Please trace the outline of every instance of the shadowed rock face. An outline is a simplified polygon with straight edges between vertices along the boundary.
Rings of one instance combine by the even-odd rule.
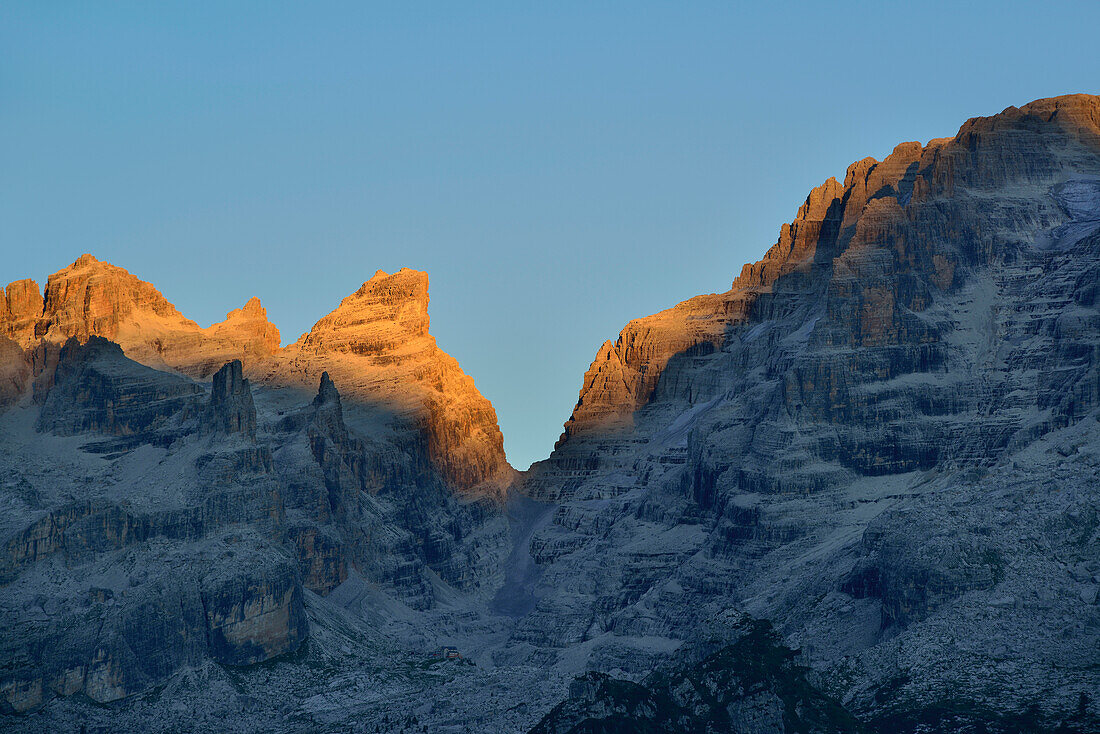
[[[309,634],[295,565],[263,543],[241,543],[239,538],[207,541],[204,545],[161,542],[155,553],[141,551],[141,564],[127,582],[98,586],[67,579],[38,582],[40,588],[51,588],[56,594],[46,603],[50,617],[26,618],[12,615],[10,608],[3,609],[4,623],[21,634],[3,637],[0,643],[9,666],[0,680],[0,710],[8,714],[33,710],[54,697],[83,693],[98,704],[112,702],[140,692],[174,674],[182,667],[199,665],[208,658],[229,665],[253,664],[296,649]],[[26,579],[8,589],[18,593]],[[122,548],[113,553],[123,559],[128,554]],[[84,569],[102,578],[91,564]],[[233,564],[224,563],[226,554],[232,554]],[[81,586],[78,593],[68,585]]]
[[[295,650],[308,635],[308,625],[302,604],[302,587],[294,565],[284,558],[269,556],[263,559],[264,565],[241,570],[222,576],[208,575],[203,581],[202,598],[208,632],[209,653],[214,660],[231,665],[250,665]]]
[[[203,416],[202,427],[205,432],[226,434],[241,433],[254,438],[256,431],[256,412],[248,380],[243,377],[242,364],[239,360],[234,360],[221,368],[213,377],[210,401]]]
[[[603,344],[585,377],[577,404],[553,456],[532,470],[528,485],[535,494],[559,491],[591,469],[585,459],[601,444],[629,431],[646,406],[744,402],[738,431],[700,440],[699,451],[738,457],[735,465],[717,458],[700,479],[699,494],[706,495],[715,470],[726,484],[757,491],[832,481],[822,474],[790,480],[800,462],[832,462],[839,472],[886,474],[929,468],[942,461],[990,460],[1023,430],[1032,435],[1030,408],[1048,412],[1045,428],[1061,426],[1097,405],[1094,316],[1076,310],[1081,302],[1093,303],[1096,266],[1091,237],[1100,227],[1100,197],[1092,188],[1100,175],[1096,151],[1097,97],[1079,95],[1037,102],[965,123],[955,138],[901,144],[882,163],[869,158],[850,165],[842,185],[833,178],[814,190],[762,260],[745,266],[729,292],[698,297],[627,325],[614,343]],[[1048,370],[1052,383],[1020,383],[1023,368]],[[1064,247],[1072,236],[1075,250],[1036,247],[1060,238]],[[980,343],[986,327],[1000,335],[998,344]],[[998,416],[976,427],[977,415],[992,407]],[[1008,360],[1003,368],[988,359]]]
[[[0,335],[0,411],[19,400],[25,391],[31,376],[31,370],[23,350],[14,340]]]
[[[312,388],[325,370],[340,382],[346,398],[421,436],[429,458],[454,490],[500,497],[514,476],[507,462],[495,411],[454,359],[439,349],[429,331],[427,273],[405,269],[391,275],[380,271],[290,347],[281,350],[278,330],[268,320],[259,300],[253,297],[243,308],[229,312],[225,320],[204,329],[182,315],[156,288],[118,267],[84,254],[70,266],[50,276],[43,298],[34,280],[16,281],[9,286],[0,306],[0,333],[40,356],[31,369],[36,375],[50,370],[57,351],[52,346],[74,337],[81,341],[97,335],[119,344],[127,357],[157,369],[175,371],[197,378],[210,378],[228,362],[239,361],[243,374],[268,385]]]
[[[428,330],[428,274],[404,268],[393,275],[379,270],[373,277],[272,362],[260,378],[267,384],[315,384],[323,371],[338,383],[345,399],[382,409],[423,435],[430,459],[452,486],[477,494],[501,495],[514,475],[504,456],[502,436],[494,409],[452,357],[439,349]]]
[[[470,556],[478,546],[468,547],[470,535],[497,527],[501,520],[495,498],[458,502],[438,473],[432,470],[419,444],[397,446],[361,437],[348,428],[340,392],[326,371],[320,378],[317,394],[309,405],[280,419],[276,436],[275,465],[281,481],[290,524],[289,536],[294,544],[306,588],[325,596],[347,578],[352,567],[369,580],[392,587],[405,604],[421,610],[433,605],[433,576],[458,589],[474,589],[492,575],[492,552],[479,559]],[[490,534],[490,547],[498,541]]]
[[[196,413],[202,388],[185,378],[151,369],[126,358],[119,345],[99,337],[91,337],[82,345],[74,336],[61,349],[50,387],[38,419],[38,429],[66,436],[88,431],[118,436],[126,436],[153,431],[171,417],[188,417]]]
[[[903,716],[959,698],[1018,714],[1028,699],[1066,713],[1078,692],[1099,684],[1085,650],[1100,644],[1096,594],[1100,409],[1100,97],[1076,95],[1040,101],[965,123],[954,138],[900,144],[886,160],[863,159],[813,191],[761,261],[745,266],[728,292],[697,297],[627,325],[616,340],[600,346],[554,454],[528,471],[522,484],[532,497],[558,503],[551,522],[534,533],[530,547],[546,593],[512,634],[517,645],[534,645],[543,652],[582,643],[591,649],[588,668],[642,671],[653,639],[695,640],[695,627],[726,604],[772,620],[861,715]],[[992,685],[1002,692],[987,699],[992,669],[1006,661],[1013,667]]]
[[[589,673],[571,682],[568,698],[543,718],[530,734],[556,734],[658,732],[670,734],[696,732],[725,732],[771,734],[815,733],[858,734],[867,730],[855,717],[806,680],[807,669],[794,663],[796,652],[785,647],[766,621],[747,620],[738,639],[698,662],[665,674],[654,673],[640,683],[615,679],[601,673]]]
[[[94,335],[83,343],[71,337],[40,384],[41,409],[26,401],[0,418],[0,461],[6,470],[3,492],[7,510],[0,518],[0,627],[0,657],[9,662],[0,673],[0,716],[35,711],[57,698],[83,694],[102,704],[128,697],[209,662],[245,667],[297,650],[310,633],[305,608],[306,590],[325,596],[354,574],[414,608],[430,608],[443,585],[472,590],[491,577],[500,516],[490,502],[457,502],[417,447],[377,429],[367,442],[348,429],[338,389],[325,373],[313,401],[290,411],[268,412],[263,423],[240,361],[227,363],[215,375],[208,400],[201,385],[177,374],[157,371],[128,359],[118,345]],[[295,391],[267,393],[268,400],[298,399]],[[37,412],[37,436],[20,428]],[[58,437],[82,436],[81,443]]]

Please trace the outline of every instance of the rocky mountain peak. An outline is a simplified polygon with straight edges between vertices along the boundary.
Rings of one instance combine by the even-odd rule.
[[[37,282],[30,279],[16,280],[9,284],[0,300],[0,333],[23,345],[27,344],[35,338],[35,329],[42,315],[44,301],[42,293]]]
[[[244,342],[258,342],[256,346],[269,354],[273,354],[281,348],[281,335],[277,327],[268,321],[266,309],[262,305],[259,298],[253,297],[241,308],[228,312],[224,321],[214,324],[206,331],[212,336],[230,340],[235,339]]]
[[[203,417],[203,427],[205,431],[217,434],[231,434],[240,433],[254,438],[256,430],[256,412],[249,382],[243,375],[243,366],[241,360],[234,360],[225,364],[213,377],[210,400]]]
[[[85,253],[67,267],[48,277],[44,298],[33,280],[17,281],[8,286],[0,313],[0,326],[6,334],[26,349],[40,340],[60,345],[73,336],[82,341],[92,336],[100,336],[119,343],[128,357],[157,368],[175,370],[196,377],[208,377],[227,361],[238,359],[252,363],[268,358],[280,348],[280,332],[266,319],[266,313],[258,299],[251,299],[244,308],[231,311],[225,321],[204,329],[183,315],[151,284],[141,280],[122,268]]]
[[[318,392],[313,402],[313,406],[319,406],[327,404],[340,404],[340,396],[338,390],[326,371],[321,374],[319,385]]]
[[[258,316],[266,318],[266,311],[262,306],[260,299],[258,297],[252,296],[241,310],[240,310],[243,315],[252,316]],[[227,320],[228,318],[235,312],[230,312],[227,316]]]
[[[37,335],[60,344],[72,336],[84,340],[93,335],[115,340],[124,339],[136,330],[198,330],[197,324],[186,318],[152,285],[139,279],[124,269],[85,254],[68,267],[50,276],[46,286],[42,320]]]
[[[495,411],[454,359],[439,349],[430,333],[428,274],[405,267],[392,274],[379,270],[288,349],[281,349],[281,336],[258,298],[250,298],[243,307],[228,312],[224,321],[202,328],[182,314],[153,286],[121,268],[86,254],[48,278],[44,298],[33,280],[12,282],[0,299],[0,333],[24,349],[43,347],[42,365],[57,355],[57,346],[74,337],[83,342],[95,335],[117,342],[127,357],[152,368],[177,372],[200,379],[212,377],[228,363],[239,361],[241,373],[272,386],[314,387],[324,371],[339,382],[346,398],[407,429],[421,432],[432,461],[455,488],[488,487],[499,493],[511,481],[512,471],[505,459]],[[12,366],[11,386],[4,386],[5,401],[14,401],[26,364]]]
[[[505,458],[495,411],[453,357],[439,349],[429,330],[429,280],[426,272],[403,268],[392,274],[380,270],[283,352],[264,377],[265,383],[311,385],[320,382],[325,393],[324,372],[339,384],[343,399],[367,405],[424,434],[430,459],[454,488],[502,494],[514,475]]]
[[[300,338],[298,344],[303,348],[319,351],[347,352],[363,356],[381,355],[398,349],[407,353],[410,349],[431,350],[435,347],[434,339],[429,335],[428,296],[428,275],[424,272],[403,268],[392,275],[380,270],[352,294],[342,300],[337,308],[317,322],[309,332]]]
[[[802,648],[805,662],[835,683],[873,731],[1092,731],[1096,712],[1082,691],[1094,689],[1097,609],[1097,449],[1100,382],[1100,97],[1073,94],[967,121],[952,138],[899,144],[883,161],[867,157],[812,191],[762,259],[746,266],[727,293],[702,295],[628,324],[596,353],[563,438],[551,456],[525,474],[523,487],[533,498],[558,503],[554,517],[534,533],[530,546],[547,593],[513,635],[553,646],[606,645],[590,667],[606,671],[638,656],[637,640],[666,634],[676,639],[712,621],[722,603],[771,621]],[[593,678],[542,724],[546,732],[616,722],[643,729],[656,707],[649,691]],[[938,721],[928,713],[945,700],[988,701],[995,714],[976,706]],[[1024,699],[1041,702],[1052,723],[1017,726]],[[1005,660],[1019,671],[997,679],[1011,687],[985,699],[994,668]],[[1032,676],[1056,665],[1066,695],[1054,695]],[[793,730],[758,718],[744,730]],[[748,710],[740,703],[716,713],[719,717]],[[1080,726],[1057,726],[1072,711]]]
[[[842,185],[833,177],[811,191],[792,222],[781,227],[778,240],[758,262],[746,264],[728,292],[696,297],[657,314],[629,322],[613,345],[614,356],[602,345],[587,374],[563,438],[595,427],[606,431],[631,422],[633,413],[652,399],[669,360],[721,349],[734,329],[769,316],[778,303],[793,304],[795,294],[855,293],[862,309],[860,339],[893,339],[899,328],[921,329],[916,322],[901,328],[897,322],[928,308],[936,291],[957,287],[963,268],[999,257],[993,253],[1023,224],[1036,233],[1082,215],[1070,198],[1082,198],[1090,208],[1093,194],[1072,188],[1056,203],[1050,191],[1066,179],[1093,180],[1097,175],[1096,152],[1100,147],[1100,96],[1071,95],[1041,100],[993,116],[969,119],[954,137],[899,144],[882,162],[870,156],[849,165]],[[1009,186],[1014,197],[1033,200],[1029,214],[1001,215],[983,228],[962,232],[935,202],[945,197],[967,197],[968,208],[984,208],[981,192],[1001,192]],[[954,218],[976,218],[959,206]],[[869,282],[881,278],[877,291]]]

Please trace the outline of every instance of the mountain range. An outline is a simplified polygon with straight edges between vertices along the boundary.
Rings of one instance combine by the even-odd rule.
[[[1100,718],[1100,97],[1082,94],[1044,99],[965,122],[955,137],[899,144],[882,162],[867,157],[812,190],[761,260],[744,266],[725,293],[701,295],[630,324],[599,348],[551,457],[520,473],[508,466],[494,408],[429,332],[427,274],[378,272],[286,348],[257,298],[206,329],[183,316],[151,283],[87,254],[39,284],[17,279],[0,297],[0,655],[0,724],[13,731],[436,731],[567,732],[1098,731]]]

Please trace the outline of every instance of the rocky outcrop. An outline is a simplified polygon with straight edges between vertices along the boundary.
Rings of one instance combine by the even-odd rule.
[[[61,349],[52,382],[42,406],[37,425],[40,430],[66,435],[90,431],[119,436],[130,436],[153,431],[172,418],[185,419],[197,413],[202,388],[188,379],[151,369],[128,359],[117,344],[99,337],[90,337],[83,345],[74,336]]]
[[[323,472],[328,493],[329,511],[335,516],[340,516],[352,505],[358,492],[368,488],[370,481],[366,473],[363,442],[351,437],[344,421],[342,405],[339,393],[327,372],[321,374],[317,395],[310,406],[310,416],[306,431],[312,455]]]
[[[346,397],[376,417],[414,435],[431,462],[452,488],[470,495],[501,496],[514,474],[505,457],[495,411],[452,357],[439,349],[429,331],[427,273],[404,269],[391,275],[380,271],[286,350],[280,348],[280,336],[257,298],[250,299],[243,308],[229,312],[224,321],[203,329],[185,317],[153,286],[120,268],[86,254],[48,278],[44,300],[33,280],[17,281],[9,286],[0,310],[0,331],[35,356],[30,365],[44,395],[59,345],[73,337],[83,342],[95,335],[119,344],[127,357],[155,369],[173,371],[201,379],[210,378],[228,362],[238,361],[251,379],[273,387],[312,387],[326,370],[340,382]]]
[[[864,532],[861,560],[841,585],[842,590],[857,598],[873,597],[882,601],[882,626],[906,625],[927,617],[937,606],[972,591],[993,589],[1003,576],[1006,560],[998,545],[977,534],[955,534],[942,527],[934,529],[915,512],[897,512],[878,517]]]
[[[344,398],[365,405],[422,434],[430,459],[451,486],[470,493],[500,494],[513,477],[504,455],[503,440],[492,405],[479,393],[472,379],[463,373],[456,360],[438,348],[429,331],[428,274],[404,268],[393,275],[380,271],[285,351],[260,378],[267,384],[314,385],[325,371],[339,384]]]
[[[187,666],[197,666],[209,658],[228,665],[247,665],[296,650],[309,633],[295,564],[266,547],[221,541],[197,548],[174,543],[144,554],[141,566],[128,578],[107,572],[104,555],[79,567],[98,580],[93,582],[68,573],[52,581],[56,595],[47,601],[40,595],[35,603],[48,611],[38,617],[15,616],[10,606],[0,609],[6,628],[20,633],[0,638],[0,648],[9,664],[0,675],[0,713],[21,713],[38,708],[56,696],[66,697],[81,693],[97,703],[110,703],[150,688]],[[21,598],[27,592],[25,581],[5,589],[9,599]],[[227,553],[233,556],[233,564],[223,563]]]
[[[50,276],[47,282],[41,320],[36,336],[63,343],[72,336],[84,341],[90,336],[99,336],[116,342],[128,336],[127,331],[139,328],[143,320],[165,332],[199,329],[195,323],[185,318],[150,284],[140,280],[123,269],[97,260],[89,253],[80,257],[70,266]]]
[[[16,342],[4,336],[0,336],[0,412],[21,398],[30,382],[31,370],[23,350]]]
[[[263,661],[296,649],[308,635],[308,624],[303,607],[301,582],[294,564],[284,557],[268,555],[257,558],[264,564],[234,568],[228,575],[209,575],[203,579],[202,602],[205,615],[210,656],[216,661],[230,665],[247,665]]]
[[[738,734],[827,733],[856,733],[866,731],[861,722],[807,680],[807,669],[794,663],[795,652],[785,647],[766,621],[749,620],[740,639],[700,661],[667,674],[655,673],[641,683],[615,679],[601,673],[589,673],[570,684],[569,697],[543,718],[530,734],[570,734],[582,732],[642,732],[734,732]]]
[[[294,546],[305,588],[323,596],[331,592],[348,578],[349,567],[348,550],[342,540],[332,529],[310,525],[299,525],[289,529],[289,537]]]
[[[267,314],[258,298],[253,297],[241,308],[228,312],[225,320],[214,324],[206,331],[212,339],[231,342],[247,335],[253,336],[258,342],[251,347],[259,354],[274,354],[281,346],[281,336],[277,328],[267,320]]]
[[[321,375],[316,396],[308,406],[283,416],[278,423],[279,443],[275,456],[291,524],[287,533],[296,550],[305,587],[326,596],[349,576],[352,566],[366,579],[390,588],[409,606],[422,609],[434,605],[433,576],[463,590],[484,582],[492,556],[472,558],[478,549],[467,544],[476,529],[496,526],[500,520],[493,498],[458,501],[423,457],[421,446],[362,439],[348,428],[340,392],[326,371]]]
[[[267,321],[265,312],[257,299],[251,299],[244,308],[229,312],[225,321],[204,329],[182,315],[155,287],[120,268],[85,254],[68,267],[48,277],[44,300],[33,281],[18,281],[8,286],[8,334],[26,348],[41,340],[60,344],[73,337],[83,341],[92,336],[99,336],[118,343],[129,357],[149,366],[172,369],[196,377],[208,377],[227,361],[238,359],[250,364],[270,357],[279,347],[279,331]]]
[[[24,347],[36,338],[36,328],[43,311],[43,297],[37,282],[28,279],[11,282],[7,287],[3,298],[0,298],[0,332]]]
[[[39,430],[64,436],[93,432],[119,437],[82,444],[69,467],[51,482],[29,484],[30,495],[10,494],[0,557],[0,619],[10,634],[0,636],[0,651],[10,663],[0,675],[0,712],[15,713],[36,709],[55,697],[80,693],[103,704],[144,691],[182,670],[212,660],[230,665],[249,665],[295,650],[309,633],[298,566],[280,542],[287,524],[268,446],[255,444],[256,413],[238,361],[220,371],[205,413],[203,387],[182,376],[151,369],[127,358],[118,345],[93,335],[84,344],[72,337],[61,349],[36,423]],[[117,463],[143,449],[169,457],[173,446],[181,452],[161,476],[158,462],[138,458],[126,472]],[[112,469],[104,476],[86,476],[90,465],[78,457],[105,453]],[[203,442],[196,435],[206,426],[219,438],[239,433],[247,440]],[[80,492],[59,492],[50,485],[58,481],[82,481]],[[16,467],[18,448],[5,446],[1,455],[9,468]],[[27,614],[36,605],[49,611]]]
[[[239,433],[254,439],[256,431],[256,411],[250,387],[249,381],[243,377],[243,365],[238,359],[226,364],[213,376],[210,400],[202,416],[203,432],[226,435]]]

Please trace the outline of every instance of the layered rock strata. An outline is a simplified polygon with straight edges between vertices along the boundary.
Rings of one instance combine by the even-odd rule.
[[[325,371],[338,383],[344,396],[416,429],[423,437],[431,460],[451,485],[475,492],[500,494],[512,479],[512,470],[504,458],[503,439],[492,404],[479,393],[472,379],[463,372],[454,358],[439,349],[429,331],[427,273],[406,269],[390,274],[379,271],[279,356],[260,377],[267,384],[315,384]]]
[[[597,354],[557,449],[523,478],[532,497],[557,503],[552,520],[533,534],[530,548],[541,573],[542,597],[512,635],[517,648],[546,652],[583,644],[591,668],[640,671],[658,661],[656,638],[672,648],[692,643],[695,627],[726,604],[774,620],[860,716],[916,725],[920,710],[966,705],[1018,716],[1031,701],[1054,721],[1074,710],[1080,693],[1098,684],[1087,657],[1100,631],[1095,585],[1096,492],[1100,396],[1100,97],[1073,94],[966,121],[953,138],[901,144],[882,161],[866,158],[814,190],[761,261],[746,266],[726,293],[701,296],[630,324]]]
[[[213,377],[210,401],[202,417],[202,428],[204,432],[226,434],[241,433],[254,438],[256,431],[256,411],[251,392],[249,381],[243,377],[243,365],[238,359],[224,365]]]
[[[243,308],[229,312],[225,320],[204,329],[182,315],[156,288],[118,267],[84,254],[68,267],[48,277],[44,298],[33,280],[10,283],[0,306],[0,335],[15,342],[34,358],[27,359],[34,374],[49,373],[57,359],[57,347],[73,337],[82,342],[95,335],[119,344],[126,356],[145,365],[202,379],[211,378],[226,362],[239,361],[245,373],[267,385],[311,388],[326,370],[342,384],[345,396],[371,414],[371,420],[394,423],[417,434],[431,462],[454,489],[472,494],[501,495],[512,479],[494,409],[452,357],[439,349],[429,331],[427,274],[406,269],[392,275],[379,272],[292,346],[281,350],[279,331],[269,322],[259,300],[253,297]],[[26,382],[14,351],[3,363],[12,376],[3,384],[10,403]]]
[[[8,336],[27,348],[41,341],[60,344],[73,337],[83,341],[92,336],[99,336],[118,343],[129,357],[153,367],[170,368],[195,377],[208,377],[228,361],[238,358],[250,363],[270,357],[281,345],[278,330],[267,321],[265,312],[257,298],[252,298],[243,308],[228,313],[225,321],[204,329],[182,315],[155,287],[120,268],[85,254],[68,267],[49,276],[43,297],[33,280],[16,281],[7,287],[7,315],[0,311],[0,326]]]
[[[746,415],[766,410],[751,447],[720,450],[741,457],[736,468],[723,465],[727,480],[751,490],[783,479],[769,466],[781,460],[797,475],[796,460],[833,462],[838,473],[892,473],[934,466],[938,461],[995,456],[1029,421],[1028,406],[1050,412],[1047,427],[1061,425],[1093,407],[1091,325],[1062,310],[1092,298],[1087,282],[1094,266],[1086,243],[1100,225],[1095,133],[1096,97],[1080,95],[1037,102],[964,124],[956,137],[899,145],[882,163],[869,158],[850,165],[843,184],[831,179],[813,191],[761,262],[746,265],[727,293],[701,296],[627,325],[614,343],[604,343],[585,377],[578,402],[553,457],[533,470],[527,484],[536,495],[546,495],[585,476],[585,455],[616,454],[616,436],[632,425],[643,408],[655,414],[662,405],[753,400],[748,392],[734,397],[730,390],[770,390],[769,405],[747,408]],[[1052,380],[1082,392],[1070,398],[1049,384],[1019,384],[1013,369],[995,366],[988,357],[1035,354],[1029,367],[1049,370]],[[1029,323],[1046,316],[1076,326],[1035,333]],[[1015,329],[1005,346],[975,344],[990,327],[1001,341]],[[973,418],[992,409],[998,416],[975,433]],[[916,396],[915,412],[897,405],[904,395]],[[577,449],[604,443],[609,450]],[[803,426],[821,426],[816,437]]]
[[[119,345],[95,335],[83,342],[71,337],[39,377],[39,405],[28,399],[0,416],[0,465],[5,466],[5,509],[0,525],[0,649],[8,663],[0,673],[0,716],[26,713],[79,693],[102,704],[133,696],[208,662],[244,667],[297,651],[311,632],[305,606],[309,594],[328,595],[352,575],[414,608],[429,609],[446,588],[469,590],[492,578],[500,519],[493,503],[456,499],[417,446],[377,429],[369,441],[358,437],[345,423],[341,398],[333,381],[323,373],[314,401],[298,407],[260,410],[238,360],[216,371],[210,391],[186,377],[153,369],[127,358]],[[295,390],[267,389],[262,398],[282,406],[298,397]]]
[[[119,345],[94,335],[83,344],[73,336],[60,350],[58,361],[53,371],[52,384],[43,402],[37,423],[38,429],[64,435],[71,435],[89,431],[119,436],[139,434],[154,430],[165,421],[176,416],[186,418],[197,412],[203,389],[186,378],[148,368],[125,357]]]

